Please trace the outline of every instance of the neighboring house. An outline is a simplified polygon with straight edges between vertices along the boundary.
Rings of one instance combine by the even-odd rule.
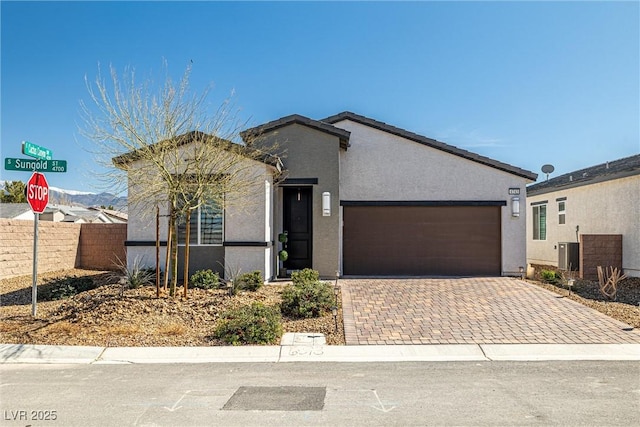
[[[41,215],[39,219],[43,221],[62,222],[85,223],[127,223],[127,214],[115,211],[96,208],[88,208],[80,206],[74,206],[53,204],[49,204]],[[27,220],[34,220],[34,215],[28,203],[2,203],[0,206],[0,218]]]
[[[526,205],[525,186],[537,178],[535,174],[354,113],[345,112],[320,121],[297,115],[288,116],[245,131],[242,136],[256,148],[277,146],[285,169],[285,179],[274,181],[274,165],[261,165],[264,175],[263,185],[255,191],[259,206],[249,212],[217,212],[199,215],[198,225],[216,223],[220,225],[216,239],[191,246],[190,272],[203,268],[221,271],[223,266],[245,271],[260,269],[267,278],[274,278],[278,266],[277,253],[283,246],[278,240],[279,233],[288,233],[286,249],[290,257],[283,264],[287,272],[308,267],[318,270],[323,277],[335,277],[337,271],[346,276],[517,275],[526,262],[526,212],[518,207]],[[143,256],[148,265],[154,261],[155,221],[153,216],[129,206],[128,256],[130,261]],[[166,240],[165,224],[161,227],[160,238]]]
[[[572,254],[564,252],[567,248],[576,247],[585,235],[622,235],[622,267],[626,275],[640,277],[640,154],[572,172],[527,187],[528,209],[531,218],[527,222],[527,263],[556,266],[577,268],[575,256],[570,267],[566,261]],[[584,258],[585,253],[575,252],[580,265],[579,256]],[[604,250],[608,244],[600,243],[600,251]],[[587,257],[599,255],[586,253]],[[593,279],[593,271],[589,276]]]
[[[28,203],[0,203],[0,218],[5,219],[34,220],[34,215]]]

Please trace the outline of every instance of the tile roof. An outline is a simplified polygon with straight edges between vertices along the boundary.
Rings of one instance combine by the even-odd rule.
[[[269,132],[279,129],[279,128],[293,124],[299,124],[338,137],[340,141],[341,148],[347,149],[349,143],[350,132],[343,129],[332,126],[331,124],[316,120],[297,114],[293,114],[255,127],[241,132],[242,139],[247,143],[247,139]]]
[[[260,152],[259,150],[229,141],[222,138],[218,138],[213,135],[209,135],[199,131],[193,131],[180,135],[176,136],[177,141],[174,146],[182,146],[194,142],[194,140],[202,140],[206,138],[217,138],[223,148],[227,150],[238,150],[238,152],[248,154],[251,158],[272,166],[279,170],[282,166],[281,160],[278,157],[268,153]],[[115,157],[111,160],[116,167],[121,167],[125,164],[140,159],[140,151],[134,150]],[[160,148],[165,144],[169,144],[170,140],[164,140],[148,146],[154,148]]]
[[[320,121],[332,124],[345,120],[351,121],[383,131],[442,151],[494,168],[535,181],[537,178],[537,174],[484,156],[465,150],[456,147],[385,123],[360,115],[346,111],[326,118]]]
[[[612,180],[640,174],[640,154],[600,164],[561,175],[542,182],[531,185],[527,187],[527,195],[530,196],[552,192],[561,189],[571,188]]]

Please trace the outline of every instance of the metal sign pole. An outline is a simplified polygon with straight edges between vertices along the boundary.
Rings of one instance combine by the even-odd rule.
[[[33,266],[32,289],[32,316],[36,318],[37,310],[37,260],[38,238],[38,233],[39,213],[34,213],[34,233],[33,256]]]

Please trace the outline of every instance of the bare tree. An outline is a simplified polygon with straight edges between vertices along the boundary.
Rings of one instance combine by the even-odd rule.
[[[207,111],[208,87],[200,94],[193,95],[189,85],[191,66],[188,66],[179,82],[175,84],[167,74],[161,86],[155,88],[150,79],[137,84],[134,70],[126,69],[122,80],[114,68],[110,66],[110,79],[105,81],[99,72],[94,82],[86,81],[91,103],[80,103],[84,124],[80,133],[95,143],[96,162],[105,166],[105,172],[99,175],[112,191],[121,191],[128,186],[129,205],[139,214],[154,215],[156,205],[168,209],[168,247],[171,269],[164,275],[171,278],[170,296],[176,295],[178,238],[174,231],[179,220],[186,220],[188,225],[191,212],[205,206],[215,206],[224,210],[231,206],[246,207],[252,203],[251,192],[262,178],[254,161],[266,162],[279,171],[279,159],[265,152],[250,148],[250,141],[240,142],[239,133],[247,124],[241,121],[228,98],[214,111]],[[190,236],[186,236],[184,253],[188,257]],[[188,286],[188,274],[184,276],[184,297]],[[185,259],[185,271],[188,272],[188,259]]]

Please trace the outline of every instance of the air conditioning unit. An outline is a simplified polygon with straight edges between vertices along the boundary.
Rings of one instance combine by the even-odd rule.
[[[579,243],[575,242],[558,242],[558,268],[562,270],[568,270],[577,271],[579,268]]]

